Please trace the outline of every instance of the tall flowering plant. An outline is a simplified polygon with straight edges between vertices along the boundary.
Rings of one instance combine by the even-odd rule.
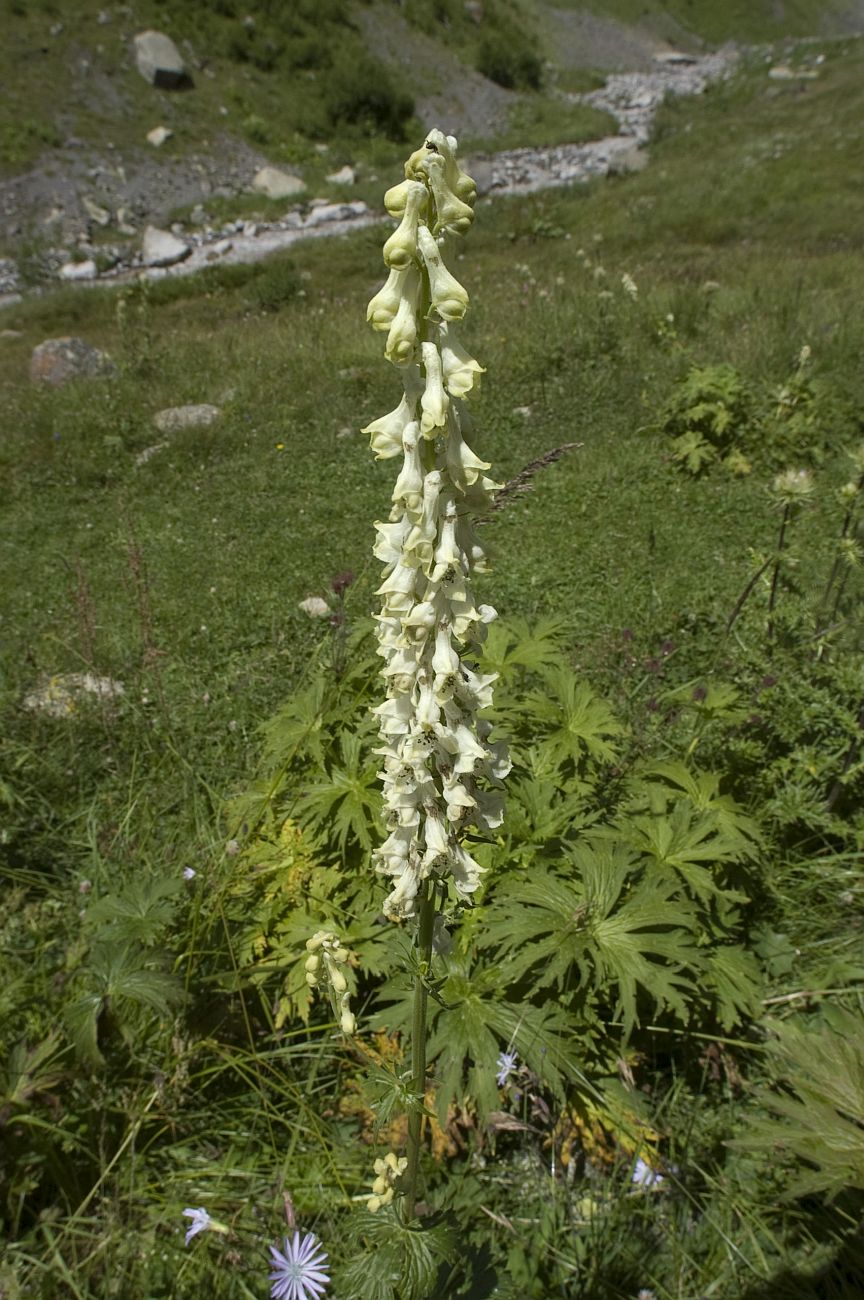
[[[510,767],[504,744],[490,741],[491,724],[480,712],[491,703],[495,675],[479,672],[476,657],[495,610],[475,602],[470,576],[485,568],[485,555],[472,525],[473,516],[487,508],[496,484],[484,473],[490,468],[465,440],[472,427],[466,403],[478,386],[483,368],[460,343],[459,326],[469,307],[468,294],[444,263],[454,238],[471,228],[476,185],[458,166],[455,139],[435,129],[405,163],[405,180],[385,194],[385,208],[399,223],[382,250],[389,278],[369,304],[367,317],[373,328],[386,334],[385,357],[400,373],[404,392],[397,408],[366,427],[377,459],[402,457],[388,520],[376,523],[375,554],[385,565],[377,634],[387,698],[375,709],[380,722],[383,791],[388,837],[374,853],[375,869],[392,882],[383,909],[391,919],[416,923],[418,951],[411,1066],[416,1107],[409,1116],[408,1166],[405,1177],[407,1218],[414,1213],[420,1140],[421,1102],[425,1092],[426,996],[436,917],[451,889],[457,899],[468,900],[480,884],[481,868],[465,846],[467,832],[489,833],[504,816],[500,786]]]

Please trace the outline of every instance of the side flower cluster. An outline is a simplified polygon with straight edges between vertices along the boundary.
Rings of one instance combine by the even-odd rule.
[[[378,1158],[374,1161],[375,1178],[372,1183],[372,1193],[367,1198],[367,1209],[374,1214],[380,1209],[393,1201],[398,1180],[405,1171],[408,1163],[407,1158],[398,1156],[393,1152],[388,1152],[384,1159]]]
[[[349,952],[332,932],[322,930],[315,933],[305,944],[309,955],[305,962],[305,979],[310,988],[317,989],[323,979],[329,988],[334,1006],[339,1016],[341,1031],[347,1035],[353,1035],[356,1028],[355,1017],[350,1008],[350,994],[345,973],[349,966]]]
[[[485,568],[485,555],[472,526],[472,515],[486,508],[495,483],[484,475],[490,466],[476,455],[464,438],[472,426],[465,402],[478,387],[483,369],[461,344],[457,329],[468,308],[468,293],[445,266],[444,255],[452,235],[462,235],[473,222],[476,185],[457,165],[455,140],[434,129],[405,165],[405,180],[385,194],[386,209],[400,223],[382,249],[390,277],[369,304],[367,317],[374,329],[386,333],[385,357],[401,371],[404,392],[397,408],[365,428],[377,459],[403,456],[387,522],[377,522],[374,553],[385,566],[377,633],[388,697],[378,708],[388,837],[375,854],[375,869],[395,882],[383,908],[392,919],[412,917],[421,882],[431,877],[452,882],[460,896],[469,897],[479,884],[481,868],[461,842],[469,828],[488,833],[501,823],[504,803],[498,791],[510,765],[504,745],[489,741],[491,725],[479,712],[491,703],[494,676],[478,672],[475,658],[495,612],[489,605],[475,605],[470,575]]]

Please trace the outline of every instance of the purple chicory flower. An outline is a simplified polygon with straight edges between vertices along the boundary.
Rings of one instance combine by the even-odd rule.
[[[514,1051],[507,1051],[499,1054],[497,1062],[498,1072],[496,1079],[498,1087],[504,1087],[508,1083],[510,1075],[514,1073],[517,1068],[518,1054]]]
[[[273,1284],[271,1294],[274,1300],[318,1300],[324,1294],[329,1281],[329,1274],[324,1271],[328,1264],[328,1256],[322,1249],[315,1234],[301,1234],[295,1231],[292,1239],[284,1238],[284,1253],[271,1246],[270,1250],[274,1267],[269,1276]]]
[[[209,1228],[211,1223],[210,1214],[203,1208],[187,1208],[182,1211],[184,1217],[191,1219],[191,1223],[185,1234],[185,1244],[188,1246],[193,1237]]]

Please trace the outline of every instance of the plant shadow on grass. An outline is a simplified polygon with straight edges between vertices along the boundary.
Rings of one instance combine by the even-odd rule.
[[[804,1274],[796,1270],[785,1270],[768,1281],[750,1289],[742,1296],[742,1300],[859,1300],[864,1294],[864,1237],[859,1233],[845,1242],[841,1249],[831,1262],[811,1274]]]

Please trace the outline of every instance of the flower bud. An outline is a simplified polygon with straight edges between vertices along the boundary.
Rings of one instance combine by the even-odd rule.
[[[443,263],[438,245],[426,226],[421,226],[418,231],[417,240],[423,260],[429,275],[432,304],[444,321],[459,320],[464,316],[469,302],[468,295],[463,286],[452,276]]]
[[[384,244],[383,255],[385,264],[393,268],[402,269],[409,267],[417,256],[418,226],[422,212],[427,202],[427,191],[425,186],[418,181],[406,183],[406,201],[403,215],[399,226]]]

